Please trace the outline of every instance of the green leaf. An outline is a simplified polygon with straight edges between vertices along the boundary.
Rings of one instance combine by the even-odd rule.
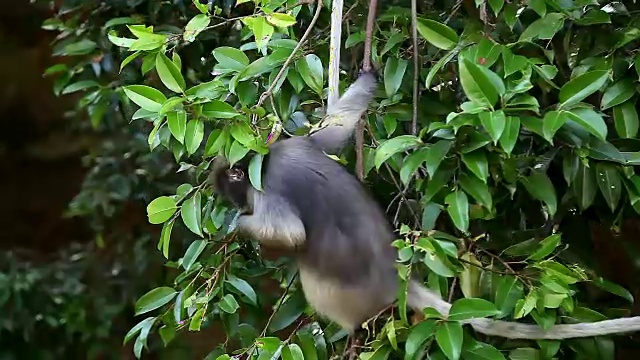
[[[457,190],[447,195],[444,202],[448,205],[446,210],[453,222],[456,227],[464,233],[467,233],[469,225],[469,207],[467,195],[461,190]]]
[[[470,176],[465,173],[461,173],[458,180],[460,185],[464,191],[472,196],[478,203],[482,205],[486,208],[490,210],[492,207],[492,197],[490,193],[488,185],[484,182],[474,176]]]
[[[223,46],[215,49],[212,53],[214,57],[222,68],[238,71],[242,70],[250,64],[249,58],[245,55],[243,51],[235,48]]]
[[[608,133],[608,129],[606,124],[602,116],[593,110],[589,108],[583,107],[579,107],[566,112],[570,119],[575,122],[583,128],[600,139],[605,141]]]
[[[148,292],[144,295],[136,302],[135,307],[135,314],[136,316],[159,308],[170,302],[176,295],[177,291],[170,287],[158,287]]]
[[[557,111],[553,110],[546,113],[543,120],[543,129],[542,127],[543,136],[549,143],[553,143],[553,138],[557,131],[566,123],[568,116],[567,112],[563,111]]]
[[[183,144],[184,144],[184,140],[186,132],[186,122],[187,124],[186,116],[186,112],[183,110],[179,111],[172,111],[167,114],[167,121],[169,130],[176,140]]]
[[[162,105],[167,99],[159,90],[143,85],[130,85],[122,88],[126,96],[137,105],[148,111],[157,112],[161,109]]]
[[[286,28],[296,24],[296,18],[288,14],[282,13],[273,13],[266,16],[267,21],[274,26],[282,28]]]
[[[560,243],[561,241],[561,234],[554,234],[546,238],[541,241],[537,250],[525,260],[532,260],[536,261],[541,260],[553,252]]]
[[[504,0],[489,0],[488,2],[496,17],[498,16],[501,10],[504,5]]]
[[[434,333],[436,325],[436,319],[428,319],[423,321],[422,321],[414,326],[409,334],[405,343],[405,359],[414,359],[418,355],[418,352],[422,346]]]
[[[448,319],[451,321],[460,321],[473,318],[483,318],[499,314],[500,312],[492,302],[478,298],[462,298],[453,302],[453,303],[450,309]]]
[[[157,319],[157,317],[149,317],[141,321],[130,329],[125,336],[123,341],[123,345],[130,341],[133,337],[145,329],[146,329],[147,333],[148,331],[153,325]]]
[[[611,293],[619,296],[627,300],[631,303],[635,302],[632,294],[628,290],[601,277],[598,277],[593,279],[594,284],[603,289]]]
[[[262,174],[263,154],[257,154],[252,157],[250,162],[248,171],[249,173],[249,178],[251,183],[253,187],[259,191],[262,191]]]
[[[408,65],[408,61],[403,59],[399,59],[395,57],[389,57],[386,62],[384,72],[384,81],[385,89],[387,97],[391,98],[397,92],[400,87],[405,73]]]
[[[228,160],[231,166],[232,166],[239,161],[244,158],[249,151],[249,149],[241,144],[240,142],[234,140],[231,145],[229,149]]]
[[[67,86],[62,90],[61,94],[67,94],[83,90],[90,88],[99,86],[100,84],[93,80],[84,80],[74,83],[73,83]]]
[[[454,277],[456,274],[451,263],[447,260],[447,255],[440,246],[429,238],[420,238],[415,246],[424,252],[423,263],[434,273],[443,277]]]
[[[380,144],[376,150],[374,159],[377,170],[388,159],[392,156],[398,153],[409,149],[422,143],[418,137],[411,135],[404,135],[389,139]]]
[[[636,107],[636,101],[627,101],[613,108],[614,125],[617,133],[620,138],[634,138],[638,135],[639,125],[640,124]]]
[[[596,165],[596,177],[600,190],[608,205],[611,211],[614,212],[620,200],[622,188],[622,181],[617,166],[603,162],[598,162]]]
[[[266,46],[273,36],[274,30],[273,26],[268,23],[264,17],[256,17],[251,19],[253,20],[253,24],[250,27],[254,34],[257,48],[262,49]]]
[[[232,294],[227,294],[222,298],[218,304],[221,310],[227,313],[232,314],[236,312],[238,310],[239,306],[235,298]]]
[[[301,76],[304,81],[312,90],[318,94],[321,94],[322,92],[324,81],[324,71],[323,67],[322,62],[318,56],[314,54],[309,54],[296,62],[296,69]]]
[[[562,87],[559,94],[560,108],[565,108],[576,104],[597,91],[603,86],[609,76],[609,71],[603,70],[593,70],[582,74],[572,79],[563,86]]]
[[[533,171],[529,177],[522,179],[522,182],[526,189],[534,198],[543,202],[547,206],[550,216],[554,216],[557,210],[557,198],[555,189],[546,173],[538,171]]]
[[[233,118],[239,115],[238,111],[234,107],[227,103],[219,100],[211,100],[203,105],[202,109],[202,113],[205,117],[210,118],[224,119]]]
[[[453,146],[454,142],[449,140],[440,140],[433,144],[428,147],[428,153],[425,162],[426,169],[429,176],[432,179],[441,163],[445,158],[452,146]]]
[[[156,69],[161,80],[164,85],[170,90],[178,93],[182,93],[186,86],[185,81],[180,72],[179,68],[162,52],[158,52],[156,59]]]
[[[514,309],[518,300],[522,299],[524,292],[524,286],[514,275],[503,275],[500,280],[495,295],[495,305],[501,312],[500,317],[504,317],[510,314]]]
[[[597,189],[597,182],[595,172],[591,167],[586,166],[581,162],[578,163],[578,168],[572,188],[578,207],[582,211],[586,210],[594,201]]]
[[[486,130],[489,134],[495,144],[497,144],[503,133],[506,127],[506,120],[504,112],[500,109],[499,111],[485,112],[480,113],[479,116],[481,123]]]
[[[507,116],[505,119],[505,129],[502,134],[500,138],[499,142],[504,151],[509,155],[510,155],[514,148],[519,136],[520,130],[520,119],[515,116]]]
[[[177,210],[177,206],[174,200],[167,196],[162,196],[155,199],[149,203],[147,207],[147,211],[148,221],[152,224],[159,224],[164,222],[170,219]]]
[[[200,145],[204,137],[204,123],[199,120],[189,120],[187,123],[185,133],[185,146],[188,154],[190,155],[196,152]]]
[[[490,70],[482,68],[465,58],[459,57],[460,81],[463,89],[465,93],[470,100],[487,106],[492,107],[497,103],[499,96],[505,92],[504,84],[498,76]]]
[[[564,26],[564,15],[560,13],[550,13],[530,24],[522,33],[519,38],[520,42],[538,39],[548,40],[554,37],[554,35]]]
[[[504,64],[504,68],[505,76],[506,77],[517,72],[523,70],[527,66],[528,62],[526,56],[516,55],[507,47],[503,45],[502,52],[502,56]]]
[[[273,314],[272,320],[269,325],[269,331],[276,332],[286,328],[296,321],[305,311],[307,304],[303,295],[302,292],[296,292],[285,301]]]
[[[207,246],[207,242],[204,240],[194,240],[187,249],[183,257],[182,261],[182,265],[185,271],[190,271],[196,262],[198,258]]]
[[[168,259],[169,257],[169,246],[172,229],[175,221],[170,221],[164,223],[161,233],[160,239],[158,245],[158,250],[162,251],[164,257]]]
[[[254,290],[249,283],[248,283],[243,279],[237,277],[229,273],[225,281],[231,286],[249,299],[253,305],[257,305],[257,296]]]
[[[631,79],[627,78],[623,78],[610,86],[604,93],[601,102],[601,109],[604,110],[614,106],[619,105],[625,102],[631,98],[636,92],[634,83]]]
[[[183,202],[181,209],[181,216],[184,223],[189,230],[194,233],[202,237],[201,226],[201,196],[200,192],[196,192],[193,196]]]
[[[419,33],[423,38],[433,45],[441,49],[447,50],[451,50],[457,45],[459,38],[455,31],[446,25],[436,21],[428,19],[423,19],[419,18],[416,26]]]
[[[502,353],[494,347],[488,344],[479,342],[475,342],[472,346],[465,346],[465,349],[463,350],[462,357],[466,360],[507,360]]]
[[[299,345],[293,343],[283,347],[281,356],[283,360],[305,360],[304,355],[302,350]]]
[[[449,360],[458,360],[461,354],[463,342],[463,330],[462,325],[458,322],[445,322],[439,324],[436,333],[436,342],[440,348]]]
[[[430,148],[424,147],[413,152],[406,157],[403,163],[402,167],[400,171],[400,178],[403,184],[408,184],[410,178],[421,165],[421,164],[425,162],[429,156],[430,152]]]
[[[229,138],[229,131],[226,127],[222,130],[216,129],[211,132],[208,138],[207,142],[205,146],[205,157],[210,157],[216,155],[224,146]]]
[[[471,172],[475,175],[486,184],[489,174],[489,170],[488,163],[484,149],[480,149],[468,153],[462,154],[461,157],[462,161]]]
[[[183,35],[184,40],[188,42],[192,42],[195,40],[199,33],[203,31],[210,23],[210,18],[205,14],[198,14],[189,21],[185,27]]]

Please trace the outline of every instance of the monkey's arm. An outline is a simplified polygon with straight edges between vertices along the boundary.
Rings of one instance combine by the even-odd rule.
[[[546,331],[536,325],[496,320],[485,318],[469,319],[462,322],[469,324],[477,331],[486,335],[503,337],[513,339],[550,339],[555,340],[571,338],[577,338],[598,336],[629,332],[640,331],[640,317],[629,317],[588,323],[570,324],[559,324]],[[413,279],[409,285],[407,300],[409,306],[419,311],[427,307],[432,307],[443,315],[447,316],[452,304],[442,300],[439,296]]]
[[[253,195],[253,213],[249,215],[241,215],[238,221],[238,228],[241,232],[246,233],[265,245],[271,245],[276,247],[285,246],[283,247],[293,248],[304,244],[306,238],[306,234],[304,226],[296,211],[283,199],[276,195],[262,193],[255,191]]]

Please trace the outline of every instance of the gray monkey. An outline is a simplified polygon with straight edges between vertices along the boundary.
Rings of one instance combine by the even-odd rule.
[[[238,222],[238,230],[268,247],[282,247],[294,249],[303,291],[308,302],[317,312],[352,333],[366,321],[395,301],[399,285],[397,272],[394,266],[397,255],[391,243],[396,238],[382,209],[358,180],[337,162],[325,154],[339,152],[350,140],[357,123],[373,98],[377,87],[376,76],[370,72],[363,72],[336,103],[328,109],[321,126],[307,136],[292,137],[272,144],[263,164],[263,191],[256,191],[249,182],[246,162],[230,166],[220,155],[214,159],[209,181],[214,191],[228,198],[241,212]],[[557,339],[587,337],[640,330],[640,316],[589,323],[557,325],[546,331],[535,325],[481,318],[464,320],[477,331],[489,335],[517,339]],[[416,280],[410,279],[406,303],[417,311],[430,306],[445,316],[452,306]]]

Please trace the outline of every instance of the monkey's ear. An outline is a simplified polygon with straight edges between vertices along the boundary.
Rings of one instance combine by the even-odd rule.
[[[230,182],[239,182],[243,180],[245,176],[245,174],[243,170],[238,168],[232,168],[227,170],[226,169],[226,173],[228,178]]]

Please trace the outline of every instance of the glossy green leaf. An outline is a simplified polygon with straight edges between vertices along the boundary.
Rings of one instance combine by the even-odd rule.
[[[302,350],[299,345],[298,345],[294,343],[283,347],[281,356],[283,360],[305,360],[304,355]]]
[[[268,15],[267,14],[266,19],[267,21],[274,26],[284,28],[289,27],[295,24],[296,22],[296,18],[288,14],[282,13],[272,13]]]
[[[543,202],[547,207],[550,216],[554,216],[557,210],[557,197],[555,189],[549,178],[545,173],[538,171],[533,171],[529,177],[522,179],[523,184],[528,192],[532,195],[532,197]]]
[[[159,224],[164,222],[170,219],[177,210],[177,206],[174,200],[167,196],[162,196],[155,199],[148,204],[147,209],[147,213],[148,219],[151,224]]]
[[[241,71],[250,64],[250,60],[244,52],[238,49],[226,46],[222,46],[215,49],[212,53],[214,57],[222,68],[229,69],[237,71]]]
[[[593,202],[598,188],[595,172],[591,167],[586,167],[583,163],[579,163],[577,172],[572,187],[573,193],[579,208],[582,211],[586,210]]]
[[[460,185],[464,191],[472,196],[478,203],[482,205],[488,209],[492,209],[492,197],[487,184],[479,179],[475,176],[470,176],[465,173],[461,173],[458,180]]]
[[[182,264],[183,268],[187,271],[191,270],[193,266],[196,262],[198,258],[207,246],[207,242],[204,240],[194,240],[187,249],[182,260]]]
[[[543,136],[548,142],[553,143],[553,138],[557,131],[566,123],[568,116],[567,112],[563,111],[555,111],[550,111],[544,115],[543,124],[542,130],[543,132]]]
[[[447,205],[447,212],[452,220],[455,226],[460,230],[465,233],[468,231],[469,223],[469,207],[467,195],[461,190],[457,190],[446,196],[445,201]]]
[[[514,275],[505,275],[500,278],[495,295],[495,305],[501,311],[500,317],[504,317],[510,314],[514,309],[518,300],[522,299],[524,292],[524,285]]]
[[[439,324],[436,330],[436,342],[440,348],[449,360],[459,360],[462,351],[463,339],[463,330],[462,325],[458,322],[445,322]]]
[[[146,293],[146,294],[139,298],[135,305],[135,314],[136,316],[159,308],[170,302],[176,295],[177,291],[170,287],[158,287]]]
[[[375,152],[375,165],[377,169],[388,159],[392,156],[398,153],[409,149],[422,143],[418,137],[411,135],[402,135],[385,141],[379,145]]]
[[[549,236],[541,241],[537,250],[526,259],[536,261],[541,260],[552,253],[557,247],[561,241],[561,234],[554,234]]]
[[[321,60],[316,54],[309,54],[296,62],[296,69],[304,81],[312,90],[318,94],[322,93],[324,81],[324,68]]]
[[[130,85],[122,88],[126,96],[137,105],[148,111],[157,112],[161,109],[162,105],[167,99],[160,91],[145,85]]]
[[[184,91],[186,87],[185,81],[177,66],[162,52],[158,52],[156,59],[156,69],[161,80],[164,85],[170,90],[175,92],[180,93]]]
[[[400,171],[400,179],[405,186],[409,182],[410,178],[415,172],[428,158],[430,149],[426,147],[423,147],[413,152],[406,157],[403,163],[402,167]]]
[[[450,50],[455,47],[459,40],[458,36],[455,31],[446,25],[436,21],[428,19],[423,19],[419,18],[417,24],[416,23],[418,33],[426,40],[433,45],[441,49]]]
[[[460,321],[468,319],[489,317],[500,313],[494,304],[489,301],[478,298],[462,298],[454,301],[450,309],[448,319],[451,321]]]
[[[440,276],[445,277],[454,277],[456,274],[451,263],[447,258],[446,253],[435,243],[428,238],[420,238],[415,246],[424,252],[423,262],[431,271]]]
[[[227,313],[232,314],[236,312],[239,308],[239,304],[237,302],[235,298],[232,294],[226,294],[220,301],[218,304],[221,310]]]
[[[237,110],[232,106],[225,102],[218,100],[212,100],[202,105],[202,111],[203,115],[208,118],[213,118],[224,119],[233,118],[239,115]]]
[[[405,352],[406,354],[405,359],[414,359],[419,354],[418,352],[422,346],[430,337],[434,335],[435,330],[436,326],[436,319],[428,319],[423,321],[422,321],[414,326],[408,336],[405,345]]]
[[[193,196],[184,201],[181,208],[181,217],[183,222],[190,231],[202,237],[201,226],[201,196],[200,192],[196,192]]]
[[[506,360],[505,356],[498,350],[494,347],[488,344],[479,342],[476,341],[472,346],[466,346],[466,340],[465,343],[465,347],[462,353],[462,358],[466,360]]]
[[[462,154],[461,157],[462,161],[469,170],[476,176],[481,180],[486,183],[489,175],[489,168],[488,163],[484,149],[480,149],[468,153]]]
[[[507,154],[511,154],[514,148],[519,136],[520,130],[520,119],[515,116],[507,116],[505,119],[505,128],[499,140],[500,145]]]
[[[250,284],[243,279],[236,277],[235,275],[229,274],[225,280],[228,284],[245,296],[250,300],[253,305],[257,305],[257,296],[255,291]]]
[[[470,100],[492,107],[497,103],[499,96],[505,92],[505,87],[500,78],[490,70],[480,67],[466,58],[460,58],[459,62],[460,76],[460,81],[465,93]]]
[[[552,38],[564,25],[564,15],[560,13],[549,13],[530,24],[522,33],[519,38],[519,41],[529,41],[539,39],[547,40]]]
[[[430,178],[433,178],[442,161],[444,160],[449,151],[452,147],[454,143],[448,140],[440,140],[433,144],[428,147],[428,153],[425,162],[426,169],[428,174]]]
[[[210,23],[210,18],[205,14],[198,14],[189,20],[189,21],[185,27],[183,35],[184,40],[188,42],[193,42],[196,38]]]
[[[506,127],[506,120],[505,115],[503,111],[499,110],[500,111],[484,112],[480,113],[479,116],[481,123],[486,130],[489,134],[495,144],[497,144],[503,133]]]
[[[196,152],[200,145],[204,137],[204,123],[199,120],[189,120],[187,123],[185,133],[185,141],[184,143],[188,154],[192,154]]]
[[[603,86],[609,76],[609,71],[603,70],[593,70],[582,74],[572,79],[568,82],[560,89],[559,98],[561,108],[565,108],[576,104],[597,91]]]
[[[229,149],[228,160],[231,166],[232,166],[239,161],[243,159],[250,150],[239,142],[237,141],[233,141]]]
[[[618,205],[622,191],[622,181],[617,166],[603,162],[598,162],[596,165],[596,177],[600,190],[608,205],[611,211],[614,212]]]
[[[254,155],[250,161],[248,172],[249,172],[249,176],[250,182],[255,189],[262,191],[262,173],[263,155],[258,153]]]
[[[162,252],[164,257],[168,259],[169,257],[169,247],[172,230],[175,221],[170,221],[164,223],[161,233],[160,239],[158,245],[158,249]]]
[[[395,57],[389,57],[386,62],[384,70],[384,84],[387,97],[391,98],[398,90],[400,87],[405,73],[408,65],[408,61],[403,59],[399,59]]]
[[[635,138],[637,137],[640,124],[636,106],[636,101],[627,101],[619,105],[613,107],[613,111],[614,125],[617,133],[620,138]]]
[[[167,121],[168,127],[171,133],[174,137],[177,140],[181,143],[184,143],[184,140],[186,132],[186,125],[187,121],[186,116],[186,112],[183,110],[179,111],[172,111],[167,114]]]
[[[583,107],[572,109],[566,112],[570,119],[595,136],[604,141],[607,137],[608,131],[607,125],[601,115],[589,108]]]
[[[635,84],[630,78],[624,78],[614,83],[608,88],[605,91],[602,97],[601,104],[601,109],[604,110],[623,103],[631,98],[636,92]]]

